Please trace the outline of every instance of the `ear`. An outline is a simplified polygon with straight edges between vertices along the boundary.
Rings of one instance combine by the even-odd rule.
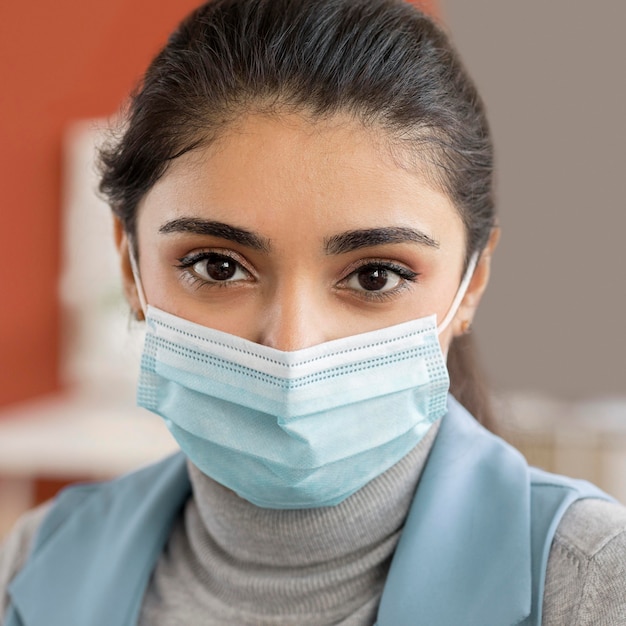
[[[123,288],[126,299],[130,306],[137,320],[143,320],[144,316],[142,310],[130,259],[130,247],[132,243],[122,223],[119,218],[114,217],[114,238],[119,257]]]
[[[452,328],[453,336],[456,337],[467,333],[472,323],[481,299],[489,281],[491,265],[491,259],[500,238],[500,231],[499,227],[494,227],[491,231],[489,239],[478,261],[468,288],[457,313],[452,323]]]

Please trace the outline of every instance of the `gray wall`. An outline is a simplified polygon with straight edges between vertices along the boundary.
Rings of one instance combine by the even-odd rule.
[[[498,200],[502,237],[495,259],[492,282],[475,326],[484,362],[493,387],[501,391],[539,391],[564,399],[588,398],[602,394],[626,396],[626,96],[626,3],[621,0],[526,0],[522,3],[505,0],[440,0],[444,20],[486,102],[494,135],[498,168]]]

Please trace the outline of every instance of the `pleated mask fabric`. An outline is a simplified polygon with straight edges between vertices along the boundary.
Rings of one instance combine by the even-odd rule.
[[[449,379],[439,341],[436,315],[290,352],[281,351],[188,321],[148,305],[146,311],[146,334],[138,392],[138,404],[162,416],[183,451],[201,471],[259,507],[286,509],[311,508],[338,504],[400,460],[419,442],[434,422],[445,413]]]

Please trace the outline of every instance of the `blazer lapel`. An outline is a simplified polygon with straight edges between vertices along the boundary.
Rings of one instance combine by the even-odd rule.
[[[382,626],[394,626],[419,624],[445,626],[498,626],[518,624],[529,615],[531,606],[530,485],[527,463],[518,452],[480,426],[451,396],[449,405],[421,479],[392,563],[381,601],[378,624]]]

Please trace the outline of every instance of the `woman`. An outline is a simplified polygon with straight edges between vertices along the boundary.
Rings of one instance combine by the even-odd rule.
[[[492,147],[481,101],[445,36],[412,6],[392,0],[216,0],[201,7],[184,21],[151,65],[134,99],[121,140],[102,152],[102,188],[113,209],[126,295],[136,316],[147,320],[138,403],[161,415],[185,452],[113,483],[69,489],[43,511],[28,517],[10,539],[3,556],[7,625],[32,624],[450,624],[623,624],[626,619],[626,511],[591,485],[529,469],[519,455],[476,423],[491,420],[466,336],[489,278],[490,259],[497,242],[492,193]]]

